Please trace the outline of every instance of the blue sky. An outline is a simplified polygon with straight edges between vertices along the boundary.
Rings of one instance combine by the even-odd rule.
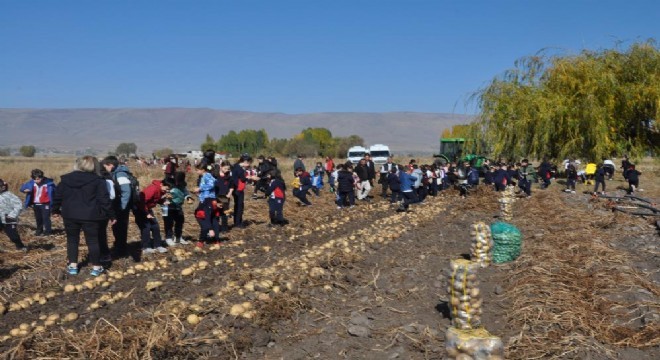
[[[474,107],[465,107],[466,98],[512,65],[515,60],[545,48],[572,55],[583,49],[613,48],[619,40],[624,48],[635,40],[660,39],[660,1],[491,1],[351,0],[187,1],[108,0],[66,1],[0,0],[0,108],[193,107],[291,113],[353,111],[367,112],[400,111],[474,113]]]

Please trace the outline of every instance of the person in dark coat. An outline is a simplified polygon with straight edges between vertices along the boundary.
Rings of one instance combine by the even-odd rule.
[[[595,175],[595,185],[594,189],[593,194],[596,195],[600,184],[601,186],[602,184],[602,189],[601,194],[605,194],[606,189],[606,185],[605,181],[606,173],[605,169],[602,163],[598,165]]]
[[[78,274],[78,248],[80,240],[80,231],[84,233],[89,252],[88,256],[89,262],[92,266],[90,273],[93,276],[98,276],[104,272],[100,262],[100,251],[98,238],[99,228],[107,218],[113,225],[115,221],[115,215],[106,182],[100,175],[100,164],[94,156],[85,156],[76,160],[76,170],[61,177],[61,181],[53,196],[53,213],[62,216],[67,237],[67,252],[68,264],[67,269],[69,274],[74,275]]]
[[[307,199],[308,191],[312,188],[311,175],[302,168],[296,168],[295,173],[296,177],[298,177],[300,186],[293,189],[293,195],[298,198],[301,202],[302,206],[309,206],[313,204]]]
[[[294,162],[293,166],[294,172],[294,176],[296,176],[295,174],[296,170],[300,168],[304,171],[306,171],[306,168],[303,161],[303,157],[302,155],[298,155],[296,160]]]
[[[337,180],[336,182],[338,198],[338,208],[340,209],[344,207],[348,201],[350,207],[353,207],[355,203],[355,185],[353,175],[353,171],[352,165],[348,164],[342,166],[337,173]]]

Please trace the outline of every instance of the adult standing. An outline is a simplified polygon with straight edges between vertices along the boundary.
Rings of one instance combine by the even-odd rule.
[[[387,198],[387,194],[389,187],[388,175],[393,169],[396,170],[396,165],[393,163],[391,155],[387,160],[387,162],[382,165],[379,172],[380,177],[379,182],[382,186],[382,190],[381,195],[383,198]]]
[[[75,171],[61,176],[61,181],[53,196],[53,213],[57,214],[62,216],[67,237],[67,252],[68,264],[67,269],[69,274],[74,275],[78,274],[78,252],[81,230],[83,233],[89,250],[88,257],[89,263],[93,266],[90,272],[91,276],[98,276],[104,272],[100,262],[100,252],[98,238],[99,228],[106,219],[110,219],[111,224],[115,222],[115,216],[105,180],[99,176],[100,166],[98,160],[92,156],[85,156],[76,160]]]
[[[131,187],[130,172],[127,166],[120,163],[117,157],[113,156],[108,156],[102,160],[103,167],[111,174],[115,188],[115,197],[112,203],[116,221],[112,226],[112,230],[114,239],[114,256],[119,257],[127,255],[127,246],[129,219],[129,215],[133,207],[137,205],[131,200],[134,198],[132,192],[136,190]],[[138,194],[135,194],[136,199]]]
[[[362,158],[358,164],[355,169],[355,172],[359,179],[359,183],[357,195],[357,200],[368,200],[368,196],[371,188],[369,181],[369,174],[365,158]]]
[[[366,154],[365,157],[365,164],[367,168],[368,182],[369,180],[370,187],[374,187],[374,181],[376,172],[375,169],[375,164],[372,159],[370,155],[371,154]]]

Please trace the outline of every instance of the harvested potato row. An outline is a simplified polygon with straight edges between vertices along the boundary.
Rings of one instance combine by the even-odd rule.
[[[490,226],[489,226],[483,222],[478,222],[472,225],[471,238],[472,236],[471,251],[471,260],[478,263],[483,268],[488,267],[492,261],[492,250],[494,245],[491,234]]]
[[[445,346],[449,359],[456,360],[504,360],[504,347],[501,339],[491,334],[483,328],[468,330],[462,330],[451,327],[446,332]]]
[[[477,263],[463,259],[451,260],[450,269],[450,283],[448,289],[450,296],[450,307],[453,326],[459,329],[467,330],[477,328],[481,326],[482,303],[477,278],[477,271],[480,265]]]

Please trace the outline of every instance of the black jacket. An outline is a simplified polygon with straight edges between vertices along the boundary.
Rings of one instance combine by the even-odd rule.
[[[349,192],[354,190],[353,180],[353,176],[351,172],[343,170],[338,172],[337,179],[337,191],[340,192]]]
[[[370,160],[366,162],[368,180],[374,180],[375,178],[375,165],[373,161],[371,160]]]
[[[93,173],[79,171],[75,171],[61,176],[61,181],[56,190],[53,197],[53,213],[57,214],[61,214],[64,219],[91,221],[98,221],[108,219],[113,219],[115,215],[109,195],[106,181],[101,177]]]
[[[358,176],[361,182],[362,181],[368,181],[369,179],[369,174],[368,169],[366,165],[358,164],[355,168],[355,172]]]

